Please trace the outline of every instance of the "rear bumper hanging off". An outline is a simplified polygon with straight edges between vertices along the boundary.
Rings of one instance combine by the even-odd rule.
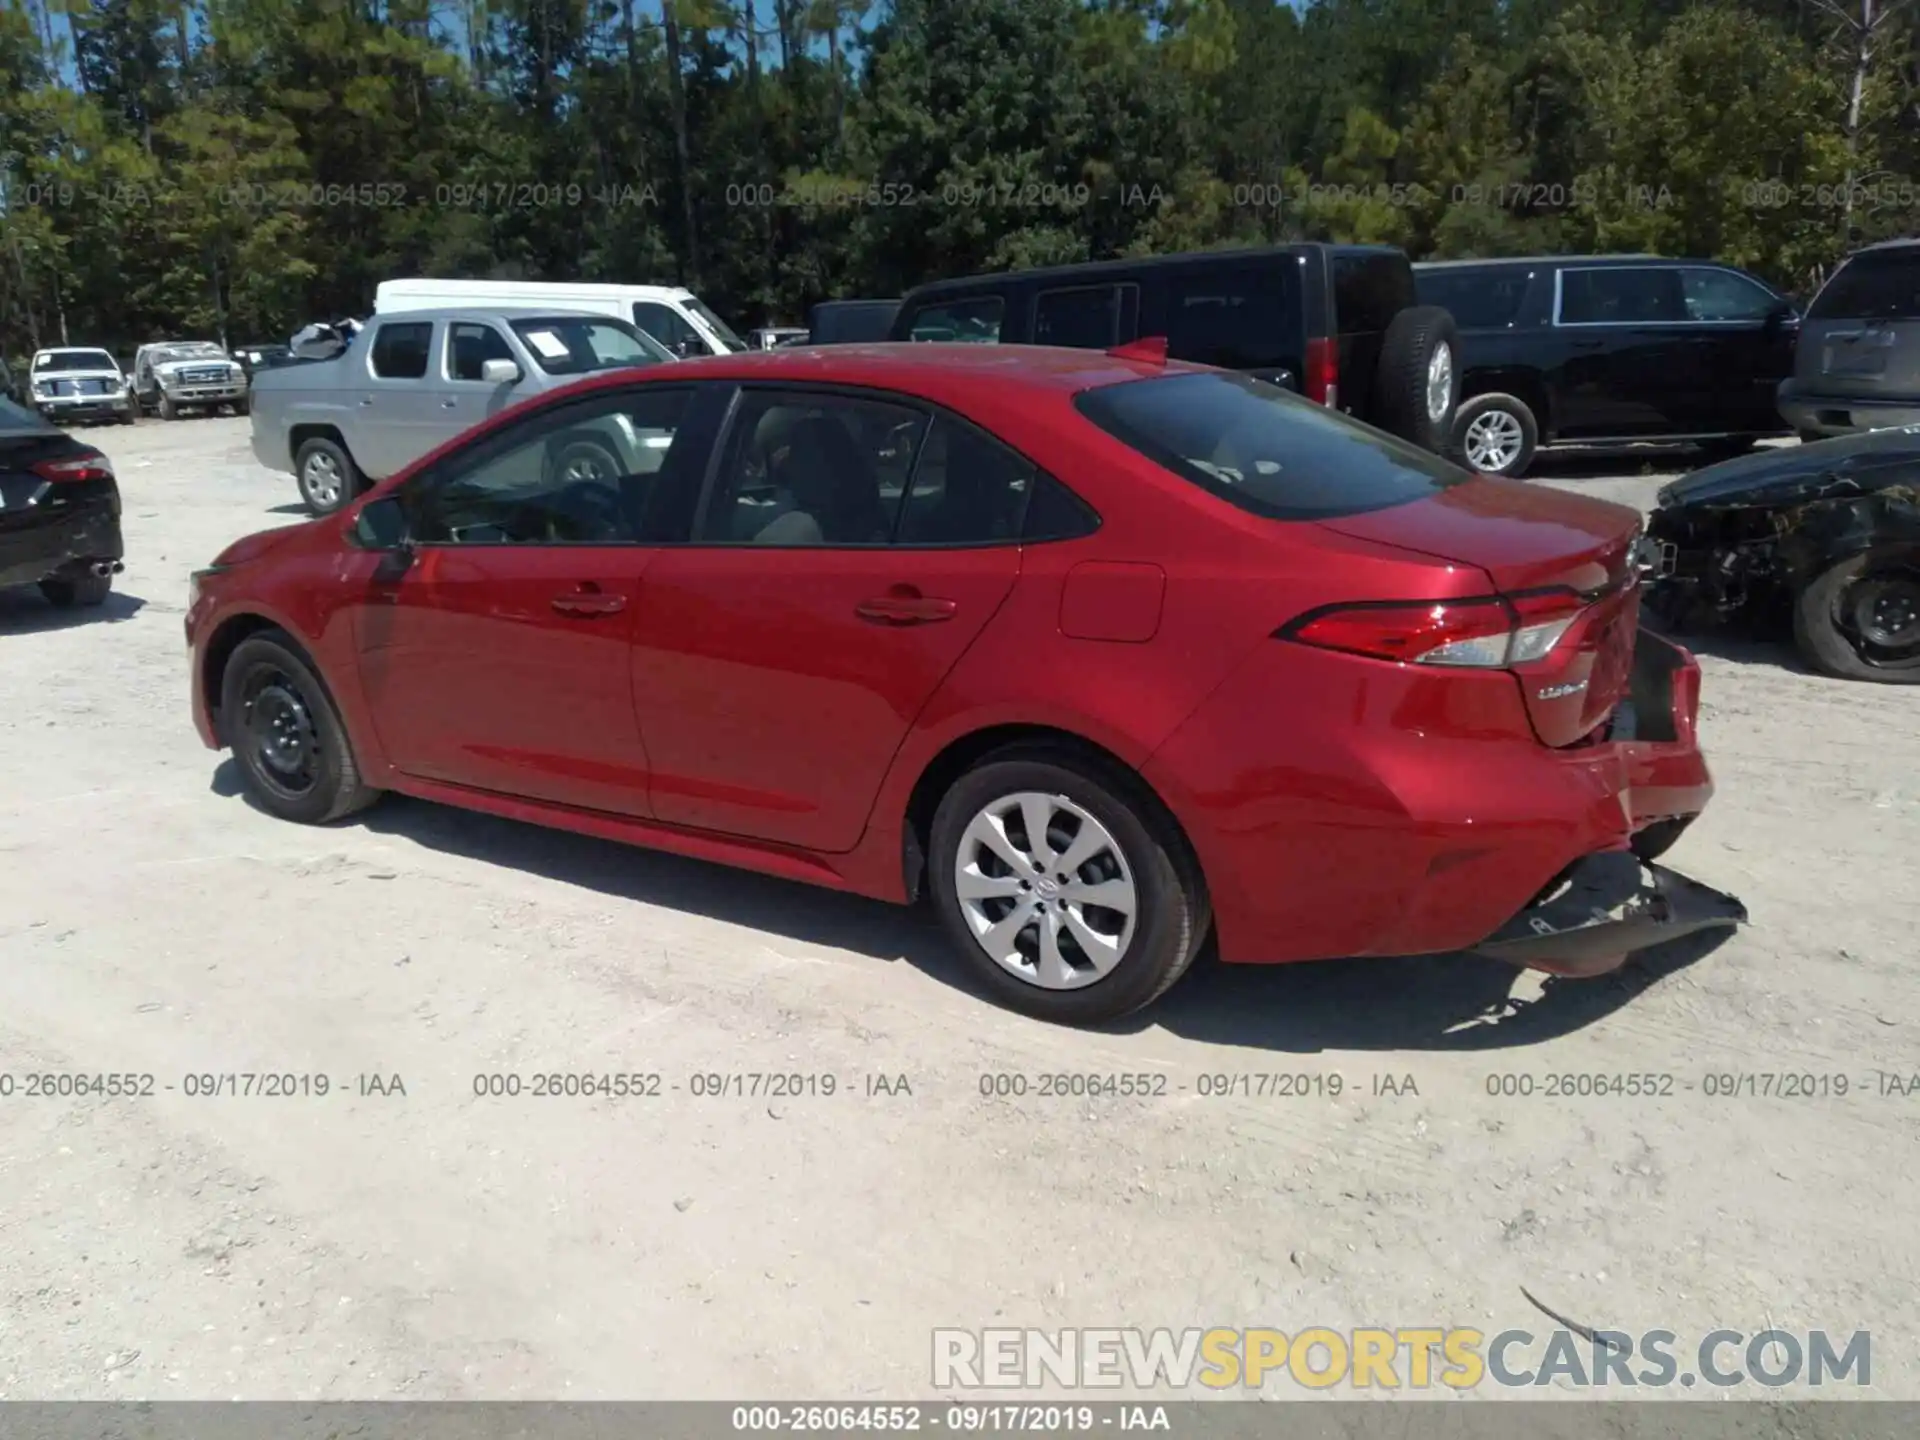
[[[1560,976],[1589,978],[1617,970],[1633,952],[1713,928],[1732,928],[1747,922],[1748,912],[1740,901],[1664,867],[1644,862],[1628,851],[1595,853],[1576,863],[1546,897],[1527,907],[1487,940],[1472,948],[1476,953]]]

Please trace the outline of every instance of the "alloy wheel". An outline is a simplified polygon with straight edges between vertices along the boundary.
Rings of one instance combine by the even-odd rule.
[[[308,456],[302,467],[302,482],[309,502],[319,508],[330,509],[339,503],[344,489],[344,481],[338,464],[332,456],[321,450]]]
[[[1426,387],[1426,402],[1430,420],[1437,424],[1445,421],[1453,401],[1454,367],[1451,346],[1442,344],[1436,347],[1429,363]]]
[[[1523,430],[1517,417],[1504,410],[1487,410],[1474,418],[1467,427],[1462,447],[1468,462],[1478,472],[1498,474],[1511,467],[1519,456],[1524,440]]]
[[[1108,977],[1126,955],[1139,919],[1140,891],[1119,841],[1094,815],[1064,796],[1027,791],[1006,795],[984,806],[963,830],[954,863],[955,894],[966,926],[984,953],[1006,972],[1045,990],[1075,990]]]

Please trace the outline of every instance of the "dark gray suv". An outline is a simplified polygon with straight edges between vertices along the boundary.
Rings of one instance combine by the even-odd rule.
[[[1853,254],[1829,279],[1808,308],[1798,339],[1793,375],[1779,385],[1778,402],[1782,416],[1807,440],[1920,423],[1920,237],[1878,244]]]

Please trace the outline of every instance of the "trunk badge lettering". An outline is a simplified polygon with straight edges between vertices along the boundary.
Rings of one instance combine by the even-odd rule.
[[[1542,688],[1536,692],[1536,697],[1543,701],[1559,699],[1580,693],[1586,689],[1588,682],[1582,679],[1581,681]]]

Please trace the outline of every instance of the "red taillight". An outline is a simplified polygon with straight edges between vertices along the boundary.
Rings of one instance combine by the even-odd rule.
[[[1446,601],[1367,603],[1336,606],[1308,613],[1275,633],[1280,637],[1325,649],[1390,661],[1476,668],[1501,668],[1546,659],[1584,609],[1584,600],[1573,591],[1556,589],[1506,597],[1488,596]]]
[[[1338,376],[1338,355],[1336,343],[1332,338],[1317,338],[1308,340],[1305,354],[1304,395],[1310,400],[1331,407],[1337,406]]]
[[[55,482],[76,482],[94,480],[112,480],[115,472],[106,456],[96,451],[89,451],[79,455],[61,459],[33,462],[29,468],[44,479]]]

